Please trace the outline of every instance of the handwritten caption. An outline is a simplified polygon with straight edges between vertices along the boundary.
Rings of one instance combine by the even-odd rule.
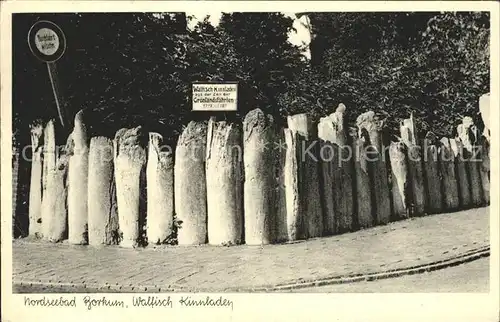
[[[105,307],[106,308],[121,308],[125,309],[130,308],[171,308],[216,307],[233,309],[233,301],[222,296],[217,297],[207,296],[182,296],[178,297],[166,296],[133,296],[129,301],[113,299],[105,296],[91,296],[87,295],[81,298],[74,296],[61,296],[57,298],[43,296],[39,297],[29,296],[24,296],[24,306],[31,307],[78,307],[82,306],[88,310]]]

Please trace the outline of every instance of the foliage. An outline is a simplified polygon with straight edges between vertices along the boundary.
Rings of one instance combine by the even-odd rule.
[[[425,63],[425,68],[433,72],[425,81],[423,85],[426,95],[426,99],[433,108],[428,110],[433,113],[434,125],[450,132],[450,127],[460,121],[462,117],[468,115],[474,117],[476,123],[481,124],[481,120],[479,116],[478,99],[482,94],[489,92],[490,67],[489,40],[490,36],[489,25],[489,14],[481,12],[472,13],[447,13],[436,16],[429,20],[428,27],[423,34],[423,54],[426,58]]]
[[[185,98],[181,89],[185,84],[179,76],[185,73],[187,66],[182,57],[185,48],[179,36],[185,32],[185,18],[176,15],[134,14],[107,14],[20,15],[14,18],[14,95],[15,109],[19,116],[14,123],[23,121],[22,115],[30,122],[38,118],[47,119],[55,116],[54,101],[45,65],[31,55],[25,40],[29,28],[36,20],[47,19],[58,23],[64,31],[68,45],[65,54],[57,63],[59,81],[70,119],[81,109],[86,109],[87,122],[93,135],[104,135],[112,137],[119,128],[143,125],[147,130],[163,132],[162,127],[176,126],[179,115],[175,108],[175,102]],[[27,88],[31,90],[30,95],[26,95]]]
[[[293,21],[279,13],[235,13],[222,15],[220,26],[216,28],[209,28],[207,20],[199,23],[191,34],[188,54],[191,60],[190,69],[190,76],[192,81],[200,80],[217,81],[239,81],[239,112],[232,116],[242,118],[250,109],[259,108],[279,118],[279,112],[276,108],[277,104],[277,96],[287,91],[291,77],[301,71],[301,63],[299,50],[287,42],[287,34],[291,29]]]
[[[322,98],[325,102],[343,102],[351,109],[348,118],[351,123],[357,115],[369,109],[373,109],[387,118],[390,130],[397,133],[399,120],[409,117],[410,112],[414,113],[422,131],[432,130],[440,135],[451,135],[456,124],[466,115],[475,115],[477,124],[481,123],[478,113],[478,99],[481,94],[489,92],[489,15],[483,12],[448,13],[340,13],[332,17],[323,13],[312,18],[316,23],[317,35],[314,47],[320,48],[320,52],[315,54],[316,69],[325,71],[325,77],[318,82],[328,83],[329,91],[325,94],[314,92],[313,96]],[[333,36],[325,36],[328,30],[335,30]],[[326,85],[314,84],[315,88]]]
[[[223,114],[227,118],[241,119],[250,109],[259,108],[274,115],[278,123],[283,123],[287,114],[307,112],[319,117],[331,113],[341,101],[348,106],[348,122],[352,124],[358,114],[372,109],[384,116],[392,131],[397,133],[399,121],[413,111],[423,131],[431,129],[440,135],[448,135],[464,115],[477,116],[478,96],[489,91],[489,14],[484,12],[409,13],[393,13],[310,13],[314,36],[310,47],[312,59],[310,65],[301,57],[299,49],[287,42],[287,35],[292,29],[292,20],[279,13],[238,13],[224,14],[218,27],[211,26],[206,18],[192,30],[186,30],[186,17],[184,13],[168,14],[140,13],[114,14],[15,14],[13,21],[13,127],[17,132],[20,142],[29,143],[29,123],[55,117],[54,101],[45,66],[29,53],[26,36],[31,25],[38,19],[47,19],[58,23],[65,32],[68,45],[65,55],[57,63],[61,88],[71,116],[84,107],[92,135],[113,136],[119,128],[141,125],[148,131],[160,132],[170,142],[175,141],[183,126],[191,119],[207,119],[209,115],[190,112],[191,81],[239,81],[239,112]]]

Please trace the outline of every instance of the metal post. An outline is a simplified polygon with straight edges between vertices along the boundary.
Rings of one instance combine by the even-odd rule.
[[[55,62],[47,62],[47,64],[48,72],[53,91],[57,109],[60,121],[63,128],[65,127],[65,112],[64,108],[60,94],[58,81],[56,65]]]

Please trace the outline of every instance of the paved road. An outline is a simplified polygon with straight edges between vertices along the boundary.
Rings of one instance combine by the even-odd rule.
[[[113,247],[96,248],[87,246],[73,246],[65,244],[52,244],[38,241],[16,240],[13,244],[13,280],[15,284],[62,284],[75,289],[83,287],[108,291],[114,290],[131,292],[144,291],[164,292],[169,291],[258,291],[281,286],[296,285],[332,277],[376,273],[432,263],[452,258],[479,248],[489,246],[489,208],[480,208],[459,212],[411,219],[352,233],[282,245],[269,245],[262,247],[241,246],[229,247],[202,246],[196,247],[162,247],[136,250]]]
[[[491,258],[487,257],[453,267],[431,272],[369,282],[364,282],[295,289],[290,290],[290,292],[303,293],[396,293],[437,292],[489,292],[489,262]],[[81,287],[33,286],[14,286],[13,292],[18,293],[91,293],[100,291]],[[104,291],[107,293],[112,291]]]
[[[486,257],[467,263],[445,269],[422,274],[402,276],[402,277],[364,282],[345,284],[330,285],[318,287],[293,290],[293,292],[314,293],[345,293],[349,292],[356,293],[404,293],[437,292],[476,292],[485,293],[489,292],[489,272],[490,257]]]

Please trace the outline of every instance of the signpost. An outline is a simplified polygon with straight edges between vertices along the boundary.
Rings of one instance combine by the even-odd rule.
[[[65,113],[60,94],[58,82],[57,71],[55,62],[62,57],[66,48],[66,40],[63,32],[55,23],[43,20],[35,23],[31,28],[28,35],[28,42],[30,49],[34,56],[47,64],[48,72],[53,91],[59,117],[62,127],[65,127]]]
[[[224,82],[216,83],[206,82],[204,83],[200,82],[195,82],[192,86],[192,97],[193,111],[237,111],[237,106],[238,82]]]

